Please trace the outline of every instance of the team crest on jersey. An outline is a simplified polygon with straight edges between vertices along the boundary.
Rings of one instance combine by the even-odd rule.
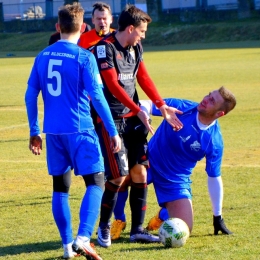
[[[201,146],[199,142],[198,141],[194,141],[190,146],[191,150],[193,150],[197,152],[200,150]]]
[[[99,45],[101,46],[97,46],[97,57],[100,58],[105,58],[106,56],[106,50],[105,45]]]

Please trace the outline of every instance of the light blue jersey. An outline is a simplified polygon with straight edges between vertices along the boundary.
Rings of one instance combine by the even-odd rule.
[[[39,93],[41,90],[44,103],[44,117],[43,132],[53,134],[66,134],[82,132],[93,127],[93,123],[90,114],[89,97],[89,93],[103,87],[95,59],[92,53],[79,47],[75,44],[70,42],[61,40],[43,50],[36,58],[34,64],[28,83],[28,89],[32,88]],[[66,78],[62,77],[62,75],[66,75]]]
[[[179,131],[174,131],[172,127],[164,120],[156,131],[154,135],[149,142],[148,146],[149,158],[151,168],[151,172],[155,172],[152,177],[155,185],[159,187],[161,186],[163,192],[163,188],[167,186],[162,195],[160,196],[166,196],[165,191],[168,189],[187,189],[189,192],[191,183],[190,176],[197,162],[206,157],[206,172],[211,177],[216,177],[221,175],[221,170],[220,172],[223,150],[223,142],[219,124],[216,120],[208,127],[202,125],[198,120],[198,114],[197,107],[198,103],[186,100],[174,99],[164,99],[168,106],[174,107],[183,112],[183,115],[177,115],[180,120],[183,124],[183,128]],[[153,106],[152,111],[152,115],[161,115],[160,111]],[[168,201],[165,197],[162,201],[158,197],[159,203]],[[184,197],[188,197],[184,193]]]

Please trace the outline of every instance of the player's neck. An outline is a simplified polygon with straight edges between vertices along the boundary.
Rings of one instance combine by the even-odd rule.
[[[199,113],[198,114],[198,118],[199,122],[206,126],[208,126],[213,123],[216,119],[217,118],[212,118],[206,117],[204,116]]]
[[[115,36],[117,40],[123,48],[126,48],[128,45],[129,47],[129,45],[126,39],[126,36],[123,30],[121,33],[121,31],[117,31],[115,35]]]
[[[80,36],[80,32],[72,34],[71,33],[67,34],[68,33],[61,33],[61,40],[66,40],[70,42],[72,42],[76,44],[77,44],[78,40]]]

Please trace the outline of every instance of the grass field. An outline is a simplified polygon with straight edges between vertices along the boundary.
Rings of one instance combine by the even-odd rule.
[[[224,186],[224,195],[223,216],[228,227],[235,233],[231,236],[213,236],[212,213],[206,183],[206,175],[204,169],[204,161],[200,162],[195,169],[192,178],[193,199],[195,216],[193,233],[183,248],[175,249],[166,249],[160,244],[132,244],[128,242],[130,223],[119,241],[114,242],[110,248],[106,249],[97,246],[97,250],[104,260],[117,260],[124,259],[131,260],[148,259],[152,260],[185,259],[242,259],[253,260],[260,259],[260,232],[259,228],[260,212],[260,60],[260,41],[234,43],[183,45],[147,48],[144,57],[148,70],[163,97],[176,97],[200,101],[206,93],[223,85],[233,91],[237,98],[238,104],[234,111],[220,120],[225,146],[225,150],[222,170]],[[0,163],[1,167],[0,186],[0,260],[8,259],[43,260],[60,259],[63,253],[59,236],[51,212],[52,181],[47,172],[45,160],[45,144],[42,156],[33,156],[28,149],[28,137],[29,133],[24,103],[24,93],[35,53],[16,52],[14,57],[6,57],[6,53],[0,53]],[[76,235],[78,220],[78,210],[84,190],[83,180],[74,176],[70,194],[74,231]],[[159,210],[152,186],[149,186],[148,207],[145,224]],[[42,123],[42,103],[39,99],[40,117]],[[160,119],[154,117],[153,124],[156,128]],[[129,224],[130,220],[129,205],[126,209]],[[140,98],[146,98],[140,89]],[[97,245],[94,233],[93,242]]]

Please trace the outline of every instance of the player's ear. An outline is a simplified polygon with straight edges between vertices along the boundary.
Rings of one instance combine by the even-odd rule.
[[[225,114],[225,112],[223,111],[218,111],[217,114],[218,118],[224,116]]]
[[[56,23],[55,26],[57,32],[60,32],[60,27],[59,23]]]
[[[128,32],[131,33],[134,31],[134,26],[133,25],[129,25],[128,28]]]
[[[87,24],[85,23],[84,22],[81,26],[80,33],[83,33],[85,31]]]

